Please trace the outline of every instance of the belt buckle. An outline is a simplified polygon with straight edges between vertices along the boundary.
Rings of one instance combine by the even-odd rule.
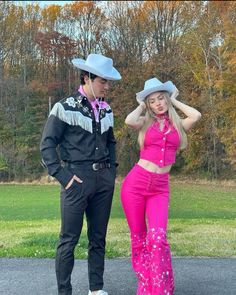
[[[93,163],[92,165],[92,169],[95,171],[99,170],[99,163]]]

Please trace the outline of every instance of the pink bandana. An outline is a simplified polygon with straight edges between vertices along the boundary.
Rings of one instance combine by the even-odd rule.
[[[97,98],[92,101],[89,100],[90,103],[94,112],[95,118],[97,123],[98,121],[99,123],[99,112],[101,109],[105,109],[108,105],[105,101],[99,101],[98,98]],[[81,84],[78,90],[80,93],[86,97],[87,97],[86,93],[85,93],[82,85]]]
[[[171,125],[171,123],[169,119],[169,117],[167,113],[163,113],[165,114],[157,114],[156,117],[157,119],[153,124],[157,125],[159,130],[164,133],[166,133],[169,129]],[[157,120],[160,119],[164,120],[164,126],[162,130],[160,130],[160,122]]]

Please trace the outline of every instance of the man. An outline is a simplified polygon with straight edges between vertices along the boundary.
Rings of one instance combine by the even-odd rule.
[[[109,295],[103,289],[103,278],[107,224],[109,219],[116,174],[115,138],[113,132],[113,114],[111,108],[104,100],[110,85],[110,81],[122,79],[119,73],[114,67],[112,59],[98,54],[90,54],[86,61],[82,59],[72,59],[73,65],[81,70],[81,85],[77,93],[73,96],[62,100],[56,103],[51,111],[43,132],[40,148],[43,161],[47,168],[49,174],[57,179],[61,184],[61,231],[56,256],[56,272],[59,295],[72,295],[71,276],[74,263],[74,250],[81,234],[84,213],[86,214],[87,224],[87,233],[89,242],[88,253],[89,295]]]

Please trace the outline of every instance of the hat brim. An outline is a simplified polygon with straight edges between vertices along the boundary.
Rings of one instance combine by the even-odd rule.
[[[105,74],[100,72],[99,70],[91,67],[85,64],[85,60],[78,58],[76,58],[71,61],[74,66],[80,69],[96,75],[103,78],[104,79],[113,81],[122,79],[121,78],[121,76],[117,70],[113,67],[111,72]]]
[[[136,93],[136,99],[139,101],[144,101],[146,97],[152,93],[156,92],[165,91],[169,93],[171,95],[173,93],[175,85],[170,81],[168,81],[162,84],[162,85],[147,89],[140,92]]]

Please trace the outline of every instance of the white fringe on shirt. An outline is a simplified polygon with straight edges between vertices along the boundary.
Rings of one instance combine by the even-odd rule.
[[[70,125],[75,126],[79,126],[85,130],[91,133],[93,133],[92,120],[93,119],[83,115],[81,112],[77,111],[65,110],[62,105],[59,102],[55,104],[50,113],[50,115],[54,115],[55,116],[64,122]],[[100,124],[101,122],[101,134],[102,134],[108,130],[109,128],[114,126],[114,121],[113,114],[112,112],[110,113],[106,113],[105,117],[101,119]]]

